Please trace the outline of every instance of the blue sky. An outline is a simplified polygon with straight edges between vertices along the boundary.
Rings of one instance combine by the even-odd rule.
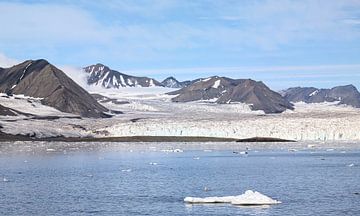
[[[120,71],[136,75],[144,75],[160,79],[172,75],[181,80],[216,75],[228,76],[235,78],[251,78],[263,81],[275,90],[293,86],[306,86],[327,87],[352,83],[360,88],[360,0],[304,0],[300,1],[282,0],[266,1],[262,0],[129,0],[65,1],[56,0],[50,1],[33,0],[21,1],[0,1],[0,25],[2,29],[0,36],[0,59],[5,61],[44,58],[57,66],[68,65],[80,67],[100,62]]]

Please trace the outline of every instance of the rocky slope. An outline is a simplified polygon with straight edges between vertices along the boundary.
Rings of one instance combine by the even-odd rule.
[[[36,98],[42,98],[42,104],[53,107],[63,112],[76,114],[85,117],[109,117],[106,113],[108,109],[99,104],[91,95],[72,80],[63,72],[45,60],[41,59],[42,60],[29,60],[9,68],[4,69],[0,71],[0,92],[11,94],[21,94]]]
[[[138,77],[129,75],[113,70],[106,66],[102,64],[98,64],[89,66],[83,68],[85,72],[89,74],[88,79],[88,84],[96,86],[102,86],[106,88],[110,88],[131,87],[144,87],[163,86],[162,84],[154,79],[146,77]]]
[[[17,111],[7,107],[3,106],[0,104],[0,115],[5,116],[17,116],[18,114],[18,112]]]
[[[278,93],[275,92],[270,89],[263,83],[248,79],[232,79],[224,77],[219,77],[215,76],[206,79],[202,79],[195,82],[187,87],[181,89],[167,94],[172,95],[178,95],[171,100],[174,102],[186,102],[193,101],[208,100],[216,103],[223,104],[238,102],[249,104],[252,110],[262,110],[266,113],[280,113],[288,109],[293,109],[293,105],[284,98]]]
[[[297,102],[313,103],[328,102],[332,102],[339,101],[339,104],[343,104],[352,106],[360,109],[360,94],[356,87],[352,85],[347,85],[345,86],[339,86],[329,89],[319,89],[311,87],[300,87],[290,88],[282,92],[283,96],[290,101]]]

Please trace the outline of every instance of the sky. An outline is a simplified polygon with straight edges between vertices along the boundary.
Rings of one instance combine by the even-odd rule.
[[[294,86],[312,86],[326,88],[338,85],[353,84],[360,89],[360,0],[223,0],[99,0],[95,1],[81,0],[74,1],[70,0],[18,0],[6,1],[0,0],[0,66],[5,67],[25,60],[42,58],[59,67],[82,67],[97,63],[103,63],[113,69],[133,75],[152,77],[161,80],[169,76],[173,76],[181,80],[217,75],[235,78],[250,78],[263,81],[272,88],[278,90]]]

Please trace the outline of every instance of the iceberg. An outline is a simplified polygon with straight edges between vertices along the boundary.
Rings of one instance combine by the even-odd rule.
[[[280,204],[281,202],[277,200],[275,200],[271,198],[256,191],[247,190],[244,194],[237,196],[231,202],[231,204],[236,205],[269,205]]]
[[[273,199],[256,191],[248,190],[245,193],[237,196],[212,197],[199,198],[195,197],[185,197],[184,202],[191,204],[201,204],[220,203],[229,203],[233,205],[269,205],[280,204],[281,202]]]

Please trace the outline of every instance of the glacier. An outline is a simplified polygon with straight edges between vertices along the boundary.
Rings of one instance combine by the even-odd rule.
[[[296,102],[294,111],[288,110],[280,114],[265,114],[261,111],[251,111],[248,104],[239,103],[233,104],[215,104],[210,101],[206,101],[183,103],[171,103],[172,96],[164,94],[173,89],[159,88],[161,87],[137,88],[108,89],[101,89],[91,93],[98,93],[108,97],[130,103],[118,104],[108,102],[101,104],[113,110],[120,110],[124,112],[109,119],[92,119],[84,118],[73,120],[74,115],[61,112],[53,108],[41,104],[40,99],[21,96],[12,96],[0,95],[0,103],[7,107],[40,116],[59,116],[60,118],[55,120],[39,119],[31,119],[25,116],[0,116],[1,131],[12,134],[32,134],[38,137],[56,136],[77,137],[91,136],[96,137],[141,136],[188,136],[223,137],[241,139],[253,137],[268,137],[299,141],[318,141],[322,142],[339,141],[360,141],[360,109],[334,103],[308,104]]]

